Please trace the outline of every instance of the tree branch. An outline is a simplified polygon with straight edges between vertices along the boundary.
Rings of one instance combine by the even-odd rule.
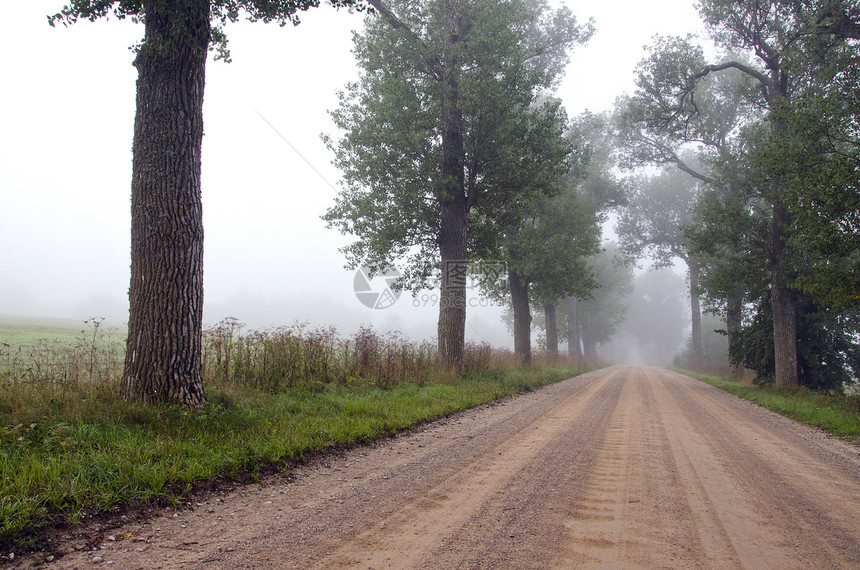
[[[842,11],[838,13],[827,11],[823,11],[818,17],[812,29],[809,33],[814,34],[832,34],[838,38],[849,39],[860,39],[860,16]]]
[[[388,7],[385,3],[380,0],[367,0],[367,3],[371,6],[385,18],[393,29],[400,30],[404,32],[406,36],[422,55],[428,70],[432,76],[438,80],[441,80],[442,74],[442,64],[433,55],[419,36]]]
[[[687,87],[691,92],[697,81],[704,78],[711,73],[725,70],[731,68],[736,69],[754,78],[765,87],[770,87],[771,83],[770,79],[767,75],[748,65],[737,61],[729,61],[719,64],[707,65],[703,70],[694,74],[688,78],[688,83]]]

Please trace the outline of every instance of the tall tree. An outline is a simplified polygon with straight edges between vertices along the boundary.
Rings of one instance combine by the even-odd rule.
[[[686,231],[703,265],[703,278],[712,306],[725,306],[730,344],[740,335],[742,307],[764,296],[784,309],[766,321],[774,324],[774,342],[781,346],[779,382],[797,382],[783,372],[791,366],[792,343],[786,330],[810,304],[796,302],[793,311],[784,310],[798,289],[835,292],[829,300],[850,301],[852,256],[857,240],[850,230],[856,191],[849,172],[856,171],[856,138],[845,126],[853,121],[852,96],[856,86],[858,10],[851,3],[838,1],[808,1],[728,2],[716,0],[701,3],[700,9],[717,43],[729,53],[716,63],[707,65],[701,49],[686,38],[658,38],[637,74],[637,93],[624,104],[622,137],[631,163],[673,163],[709,185],[697,211],[698,221]],[[695,147],[705,170],[692,169],[679,158],[685,145]],[[764,258],[770,269],[764,284],[776,288],[776,296],[763,288],[755,262]],[[770,223],[769,237],[763,241],[759,227],[764,219]],[[816,220],[805,231],[802,220]]]
[[[557,353],[557,325],[554,321],[556,300],[572,296],[584,298],[590,295],[597,284],[588,265],[589,257],[598,252],[600,230],[593,213],[575,189],[570,188],[563,194],[540,201],[532,212],[524,216],[518,225],[510,229],[506,236],[505,248],[509,290],[514,312],[514,350],[524,363],[531,363],[530,329],[532,320],[530,308],[533,301],[547,309],[549,316],[545,323],[547,334],[547,350]]]
[[[571,295],[588,296],[597,285],[588,266],[588,258],[598,252],[601,216],[595,211],[594,198],[586,189],[596,148],[589,142],[590,122],[581,117],[570,123],[565,139],[557,141],[564,148],[570,147],[572,153],[564,168],[547,153],[545,177],[533,177],[516,204],[511,204],[499,220],[504,229],[504,240],[499,243],[496,250],[488,249],[485,255],[504,261],[508,276],[484,275],[481,281],[484,290],[504,303],[506,294],[512,308],[515,352],[524,364],[529,364],[532,358],[531,343],[532,316],[531,307],[535,305],[543,308],[547,351],[556,356],[558,352],[558,332],[555,303]],[[506,160],[499,167],[516,170],[521,166]]]
[[[709,76],[696,85],[694,100],[679,96],[687,89],[687,78],[706,64],[702,48],[692,42],[692,38],[666,38],[657,36],[645,59],[638,65],[636,77],[637,90],[633,96],[620,99],[616,107],[616,124],[626,167],[673,165],[701,183],[700,200],[739,202],[744,199],[736,181],[740,167],[736,158],[736,140],[739,129],[761,116],[753,81],[737,70],[730,69],[723,73]],[[745,274],[734,269],[749,259],[741,253],[737,230],[727,231],[727,227],[740,222],[736,217],[714,225],[714,215],[701,219],[710,222],[707,249],[694,251],[702,277],[713,276],[713,266],[720,266],[722,276],[731,275],[736,281],[724,285],[718,290],[711,285],[708,289],[710,308],[725,310],[730,343],[741,326],[741,308],[744,304]],[[693,334],[694,353],[701,360],[703,345],[699,334]]]
[[[49,19],[50,23],[74,24],[78,19],[95,20],[107,16],[140,18],[144,24],[144,39],[136,48],[134,63],[138,73],[133,150],[130,304],[127,349],[120,391],[125,399],[149,404],[176,403],[197,409],[206,402],[201,370],[203,286],[203,235],[200,175],[203,128],[203,101],[206,59],[210,48],[217,50],[219,57],[229,59],[222,25],[238,19],[241,10],[251,20],[299,23],[297,12],[319,5],[318,0],[256,1],[200,0],[75,0]],[[354,5],[354,0],[330,0],[334,6]]]
[[[547,141],[536,134],[557,120],[558,106],[552,103],[534,105],[540,93],[556,83],[567,59],[567,49],[588,39],[591,26],[581,27],[566,8],[554,12],[542,1],[437,0],[386,3],[372,0],[381,17],[368,19],[365,33],[357,35],[355,53],[362,72],[359,81],[348,86],[333,117],[346,134],[333,148],[344,177],[344,191],[325,217],[329,224],[356,236],[356,241],[344,250],[351,264],[380,268],[405,257],[402,286],[416,289],[428,286],[435,271],[441,282],[438,345],[445,365],[461,371],[465,337],[465,282],[468,257],[488,248],[502,233],[497,221],[542,169]],[[515,170],[504,168],[512,161],[521,167]]]
[[[698,259],[691,251],[683,229],[690,221],[697,198],[698,182],[677,168],[670,167],[658,176],[638,178],[628,204],[621,212],[616,227],[622,249],[631,258],[636,259],[646,252],[654,258],[654,268],[669,267],[677,257],[687,264],[692,327],[691,335],[696,363],[701,364],[705,362],[704,346],[702,338]]]
[[[741,1],[715,0],[702,0],[699,5],[700,14],[719,45],[735,52],[748,54],[752,59],[752,63],[739,59],[731,59],[715,64],[706,65],[689,76],[680,98],[688,100],[688,108],[695,108],[695,88],[698,82],[712,74],[734,69],[744,73],[756,82],[760,92],[760,103],[767,109],[771,141],[794,140],[796,133],[780,111],[791,107],[794,100],[803,93],[815,89],[822,65],[833,47],[858,38],[860,27],[860,11],[853,2],[838,0],[745,0]],[[768,169],[771,211],[770,272],[771,304],[773,323],[775,378],[778,384],[797,385],[799,381],[797,355],[797,310],[792,284],[796,278],[797,267],[792,264],[790,246],[793,221],[789,193],[794,181],[792,175],[777,167]]]
[[[566,299],[566,306],[567,310],[566,319],[567,353],[570,358],[580,359],[583,355],[578,317],[578,306],[579,302],[576,297],[572,296]]]
[[[768,259],[767,249],[770,239],[770,206],[757,189],[758,185],[733,175],[728,183],[707,189],[699,198],[691,222],[683,229],[691,249],[702,262],[700,284],[705,297],[706,308],[711,312],[723,312],[726,317],[726,333],[729,349],[739,341],[744,321],[745,308],[763,297],[769,288]],[[744,154],[743,144],[736,146],[735,165]],[[735,366],[733,373],[739,378],[743,371],[742,366]],[[733,174],[743,174],[745,169],[733,170]]]
[[[567,183],[577,188],[579,198],[588,209],[594,222],[600,226],[607,221],[609,212],[618,208],[627,202],[628,186],[627,181],[618,175],[618,147],[611,119],[607,113],[595,114],[586,111],[573,119],[568,133],[574,144],[586,148],[588,152],[588,160],[584,166],[584,172],[580,173],[574,170],[569,173]],[[583,357],[578,311],[579,299],[572,295],[562,300],[560,306],[564,308],[562,316],[564,335],[568,344],[568,356],[576,358]],[[592,299],[590,294],[581,299]]]
[[[699,181],[713,185],[721,184],[714,171],[716,160],[728,163],[732,153],[731,142],[740,126],[761,118],[754,81],[738,70],[730,68],[723,73],[701,78],[687,98],[689,77],[706,65],[702,47],[694,43],[691,37],[657,37],[648,49],[649,53],[637,66],[635,81],[637,88],[633,96],[620,98],[616,104],[615,119],[619,145],[623,150],[622,164],[627,167],[674,165]]]

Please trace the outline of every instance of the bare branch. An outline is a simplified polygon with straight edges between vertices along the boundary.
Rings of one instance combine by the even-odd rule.
[[[694,178],[710,185],[718,185],[717,181],[713,178],[692,168],[678,155],[676,151],[656,139],[641,137],[650,145],[663,155],[665,161],[673,164],[682,171]]]

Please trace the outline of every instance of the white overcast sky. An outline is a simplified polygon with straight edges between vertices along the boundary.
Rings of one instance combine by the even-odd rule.
[[[229,314],[256,327],[306,321],[314,325],[336,325],[346,333],[367,322],[381,329],[399,329],[419,339],[435,337],[436,308],[416,308],[408,292],[389,310],[371,310],[361,305],[353,295],[353,273],[343,268],[345,260],[337,249],[350,240],[325,226],[319,217],[334,200],[339,176],[319,135],[336,131],[326,112],[336,106],[336,91],[356,75],[351,48],[351,30],[360,29],[363,16],[323,6],[305,14],[299,27],[244,23],[228,27],[233,63],[208,62],[204,110],[203,187],[205,242],[205,321],[211,324]],[[116,323],[126,322],[129,269],[130,179],[136,72],[129,47],[142,37],[142,26],[125,21],[80,22],[69,28],[49,28],[45,16],[62,8],[63,0],[30,0],[6,3],[0,23],[0,233],[0,314],[82,319],[101,315]],[[593,16],[598,31],[587,47],[576,49],[559,93],[570,115],[610,109],[616,96],[633,90],[632,72],[654,34],[702,33],[692,0],[633,0],[593,2],[566,0],[581,22]],[[495,309],[469,311],[467,331],[471,339],[503,344],[509,339]]]

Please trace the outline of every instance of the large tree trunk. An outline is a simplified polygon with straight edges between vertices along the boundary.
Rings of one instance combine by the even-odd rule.
[[[558,329],[556,317],[556,306],[554,302],[545,303],[546,345],[547,351],[553,359],[558,357]]]
[[[568,335],[568,356],[578,359],[582,357],[582,353],[580,339],[578,316],[578,300],[574,297],[569,297],[568,302],[567,333]]]
[[[786,256],[786,240],[783,232],[788,216],[777,194],[774,198],[773,213],[772,241],[773,255],[771,271],[771,300],[773,319],[775,371],[775,381],[777,385],[794,386],[799,385],[797,357],[796,312],[794,296],[788,285],[788,270]],[[775,186],[780,183],[776,181]]]
[[[776,385],[795,386],[799,384],[797,359],[796,318],[794,295],[789,288],[789,267],[786,231],[790,217],[782,201],[783,181],[781,176],[777,175],[771,180],[772,199],[771,258],[771,302],[773,321],[775,374]],[[771,111],[777,109],[788,96],[788,79],[782,70],[775,67],[770,69],[771,83],[771,97],[768,101]],[[787,135],[785,127],[776,114],[771,113],[772,138],[778,139]]]
[[[441,212],[440,255],[442,267],[442,283],[440,293],[440,309],[438,325],[438,347],[444,366],[461,373],[464,367],[466,304],[466,255],[468,206],[465,193],[464,178],[464,162],[463,119],[458,100],[458,78],[460,63],[455,47],[459,37],[459,21],[458,0],[444,0],[446,40],[444,55],[442,117]]]
[[[689,271],[690,285],[691,315],[692,328],[691,333],[695,364],[695,368],[701,368],[705,362],[705,350],[702,333],[701,316],[701,310],[699,290],[699,271],[698,264],[693,260],[687,261]]]
[[[440,249],[442,268],[442,280],[440,292],[440,303],[438,327],[438,347],[444,367],[461,373],[464,368],[466,306],[466,212],[465,200],[460,201],[452,200],[442,204],[443,219],[440,240]]]
[[[524,282],[516,272],[509,268],[508,273],[509,283],[514,315],[514,341],[515,353],[524,365],[530,365],[532,360],[530,336],[531,319],[528,294],[528,283]]]
[[[139,72],[134,130],[131,223],[131,276],[129,292],[130,304],[127,347],[121,390],[125,399],[149,404],[176,403],[195,408],[205,403],[201,366],[203,287],[203,232],[200,176],[203,127],[202,112],[206,59],[210,36],[209,1],[172,2],[160,12],[161,3],[145,2],[145,40],[134,62]]]
[[[733,293],[727,298],[726,324],[727,328],[727,342],[730,352],[734,344],[740,339],[739,335],[742,325],[742,310],[744,294],[742,284],[737,284]],[[743,373],[743,364],[732,365],[732,377],[736,379],[740,379]]]
[[[596,362],[597,358],[597,343],[591,330],[590,329],[590,316],[586,313],[581,321],[582,327],[582,341],[584,357],[588,362]]]

